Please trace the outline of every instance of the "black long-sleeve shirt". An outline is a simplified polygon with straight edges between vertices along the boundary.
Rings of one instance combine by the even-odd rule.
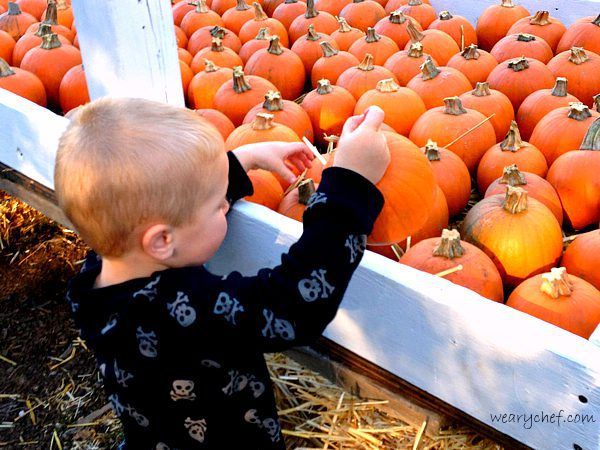
[[[252,449],[284,449],[274,398],[263,353],[283,350],[315,340],[333,319],[352,275],[363,255],[366,239],[383,204],[383,197],[373,184],[353,171],[340,168],[325,169],[318,191],[310,199],[304,217],[304,233],[283,257],[280,265],[272,269],[261,269],[256,276],[245,277],[235,271],[225,277],[215,276],[202,266],[162,270],[149,276],[94,290],[94,283],[101,270],[102,259],[91,253],[78,276],[70,284],[68,298],[82,336],[95,353],[108,397],[123,424],[127,449]],[[228,200],[232,202],[252,193],[251,183],[236,158],[230,153]]]

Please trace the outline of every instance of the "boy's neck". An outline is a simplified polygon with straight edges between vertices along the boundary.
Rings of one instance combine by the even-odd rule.
[[[100,273],[97,277],[94,284],[94,288],[100,288],[122,283],[137,278],[143,278],[151,276],[153,272],[164,270],[169,267],[135,254],[131,254],[126,256],[115,259],[102,257],[102,268]]]

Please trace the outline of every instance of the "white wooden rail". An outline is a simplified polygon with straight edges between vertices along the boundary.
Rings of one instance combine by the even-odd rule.
[[[588,341],[527,315],[482,298],[473,292],[446,281],[393,262],[368,251],[351,283],[338,315],[325,334],[329,339],[352,352],[501,432],[537,449],[600,450],[600,330]],[[91,96],[138,96],[183,105],[171,19],[164,0],[105,0],[101,3],[84,0],[73,0],[82,52]],[[0,153],[0,163],[48,188],[53,189],[52,171],[58,137],[67,124],[67,120],[0,89]],[[235,269],[250,275],[259,268],[279,264],[281,255],[301,234],[301,225],[260,206],[240,201],[230,215],[230,229],[224,245],[210,264],[212,270],[225,273]],[[574,17],[598,14],[599,1],[544,1],[543,5],[556,4],[558,16],[570,23]],[[488,1],[465,0],[461,2],[434,0],[436,8],[448,8],[473,20]],[[586,415],[595,422],[567,423],[568,415]],[[542,1],[521,1],[533,11],[541,7]],[[517,416],[494,422],[492,415],[513,414]],[[561,423],[550,423],[552,414],[561,414]],[[542,422],[534,422],[536,415],[546,414]]]

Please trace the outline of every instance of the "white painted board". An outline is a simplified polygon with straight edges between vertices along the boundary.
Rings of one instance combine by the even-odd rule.
[[[567,27],[577,19],[588,16],[597,16],[600,12],[600,0],[514,0],[515,4],[523,5],[533,14],[539,10],[548,10],[552,16],[562,20]],[[483,10],[490,5],[499,4],[501,0],[431,0],[431,5],[438,11],[446,10],[466,17],[471,23],[475,24],[477,19]]]

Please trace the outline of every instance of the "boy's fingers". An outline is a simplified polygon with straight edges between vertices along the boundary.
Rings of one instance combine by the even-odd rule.
[[[366,128],[371,129],[375,131],[379,131],[379,129],[383,122],[385,118],[385,114],[383,110],[378,106],[373,105],[369,107],[364,114],[364,119],[359,126],[362,128]]]
[[[274,168],[275,172],[287,181],[291,183],[295,182],[297,177],[289,167],[282,161]],[[289,160],[291,161],[289,162],[293,164],[293,160]]]
[[[361,124],[365,117],[363,113],[362,115],[353,116],[347,119],[343,127],[342,134],[344,135],[353,131]]]

